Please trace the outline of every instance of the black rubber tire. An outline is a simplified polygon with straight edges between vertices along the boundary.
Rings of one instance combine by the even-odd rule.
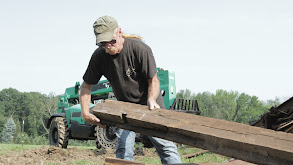
[[[50,125],[49,134],[49,142],[51,146],[54,146],[63,148],[67,148],[69,138],[69,134],[68,125],[66,119],[62,117],[56,117],[51,121]]]

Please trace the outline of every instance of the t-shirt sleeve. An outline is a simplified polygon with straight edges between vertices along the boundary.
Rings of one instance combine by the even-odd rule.
[[[141,68],[141,72],[146,79],[149,79],[153,77],[157,73],[157,69],[155,59],[153,55],[152,51],[146,44],[145,46],[147,47],[143,47],[140,51]]]
[[[90,84],[94,84],[98,83],[98,82],[100,79],[102,75],[100,68],[99,62],[101,61],[98,58],[97,54],[94,53],[91,58],[86,71],[84,75],[83,74],[83,79],[86,83]]]

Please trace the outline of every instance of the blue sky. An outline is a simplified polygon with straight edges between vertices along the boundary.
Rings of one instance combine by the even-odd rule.
[[[39,92],[46,94],[53,92],[60,94],[64,93],[65,88],[73,86],[76,81],[81,81],[91,56],[96,47],[92,25],[97,18],[104,15],[110,15],[116,18],[120,26],[124,32],[143,36],[144,40],[152,49],[158,66],[175,72],[177,92],[181,89],[189,89],[195,93],[207,91],[215,93],[217,89],[231,90],[256,96],[263,100],[293,96],[292,78],[293,44],[293,1],[287,0],[207,0],[203,1],[191,0],[184,0],[178,1],[168,0],[156,1],[152,0],[144,1],[129,0],[121,1],[105,1],[89,0],[85,1],[69,0],[56,1],[30,0],[24,1],[18,0],[0,1],[0,46],[0,71],[1,77],[0,90],[11,87],[23,92]]]

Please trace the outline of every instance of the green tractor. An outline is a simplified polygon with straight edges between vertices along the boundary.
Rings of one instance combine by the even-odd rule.
[[[113,148],[116,146],[116,142],[117,138],[115,134],[115,127],[107,126],[105,128],[101,128],[95,125],[92,125],[84,120],[82,117],[81,107],[79,103],[80,84],[81,83],[77,82],[74,87],[67,88],[64,95],[59,96],[57,113],[52,115],[49,119],[47,123],[47,127],[49,130],[49,141],[50,145],[65,148],[67,148],[68,143],[69,139],[86,140],[96,140],[97,149],[103,147],[106,148]],[[197,101],[195,100],[176,99],[175,73],[170,71],[157,68],[157,74],[160,80],[160,84],[161,92],[163,96],[164,102],[166,109],[185,112],[189,113],[200,114],[198,107]],[[112,90],[111,84],[106,80],[101,80],[96,84],[92,86],[91,91],[91,98],[90,111],[92,114],[92,110],[95,105],[102,102],[106,99],[115,99],[115,96]],[[145,135],[137,134],[136,140],[141,142],[147,147],[151,147],[151,143],[147,139]]]

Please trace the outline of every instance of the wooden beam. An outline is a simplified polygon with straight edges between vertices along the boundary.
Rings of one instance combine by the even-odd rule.
[[[141,163],[132,161],[125,160],[117,158],[115,158],[107,157],[105,160],[105,165],[146,165],[145,163]]]
[[[287,100],[276,108],[277,109],[280,111],[286,112],[288,108],[293,107],[293,97],[291,97],[291,98]]]
[[[105,160],[105,165],[157,165],[155,164],[148,164],[137,162],[125,160],[117,158],[115,158],[107,157]],[[176,164],[172,164],[175,165],[255,165],[253,164],[239,160],[233,160],[235,161],[227,162],[219,162],[203,163],[198,163],[200,164],[192,163],[188,163]]]
[[[137,132],[147,135],[154,136],[180,143],[208,150],[215,153],[243,160],[248,162],[260,164],[293,164],[293,134],[275,131],[233,122],[205,117],[191,114],[176,112],[169,110],[162,109],[148,110],[147,106],[117,101],[107,101],[104,103],[98,104],[94,107],[93,112],[99,119],[100,117],[102,123]]]
[[[196,157],[197,156],[211,151],[206,150],[202,150],[204,151],[201,151],[189,154],[183,155],[181,156],[184,158],[189,158]]]
[[[239,160],[233,160],[235,161],[227,162],[218,162],[204,163],[200,163],[197,165],[256,165],[254,164]]]

